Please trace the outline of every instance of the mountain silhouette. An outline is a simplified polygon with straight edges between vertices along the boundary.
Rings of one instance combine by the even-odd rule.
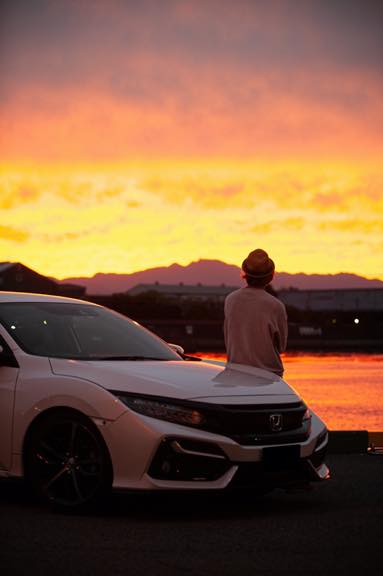
[[[240,275],[240,268],[234,265],[227,264],[218,260],[200,260],[184,266],[175,263],[167,267],[157,267],[129,274],[103,273],[98,273],[92,277],[75,277],[63,279],[60,283],[68,283],[79,284],[86,287],[88,294],[108,294],[125,292],[134,286],[141,283],[149,284],[157,282],[161,284],[192,284],[242,286],[243,282]],[[276,290],[292,288],[301,289],[335,289],[368,288],[383,288],[383,282],[377,279],[370,279],[350,273],[328,274],[314,274],[277,272],[273,281],[273,286]]]

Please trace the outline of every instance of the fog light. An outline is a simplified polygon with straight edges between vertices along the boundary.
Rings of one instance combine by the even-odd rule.
[[[172,467],[170,462],[168,460],[164,460],[161,466],[161,469],[164,474],[164,475],[168,476],[170,474],[171,470]]]
[[[179,481],[213,481],[221,477],[226,471],[230,469],[231,464],[221,449],[216,445],[211,443],[172,438],[168,438],[162,441],[153,459],[148,472],[149,476],[156,479]]]

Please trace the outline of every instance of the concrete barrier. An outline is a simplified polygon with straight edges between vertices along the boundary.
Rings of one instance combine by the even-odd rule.
[[[370,443],[369,432],[366,430],[358,430],[354,431],[329,431],[328,453],[360,453],[367,452]]]
[[[328,453],[364,453],[369,450],[372,452],[383,453],[383,432],[369,432],[365,430],[355,430],[351,431],[329,431]]]
[[[380,452],[381,454],[383,451],[383,432],[369,432],[369,444],[372,450],[375,450]]]

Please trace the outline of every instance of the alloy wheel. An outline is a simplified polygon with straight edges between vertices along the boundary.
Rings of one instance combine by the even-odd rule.
[[[87,420],[75,415],[68,416],[55,416],[49,417],[42,421],[34,432],[26,454],[27,476],[37,492],[52,504],[62,508],[73,509],[79,509],[101,497],[111,485],[109,459],[106,449],[98,432]]]

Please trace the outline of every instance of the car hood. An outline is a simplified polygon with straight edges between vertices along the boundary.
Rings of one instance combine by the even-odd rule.
[[[276,396],[280,397],[278,401],[293,401],[297,399],[297,395],[293,389],[277,375],[254,367],[232,364],[220,366],[202,362],[172,361],[84,361],[61,359],[50,359],[53,374],[78,378],[90,381],[110,390],[124,392],[139,393],[181,399],[193,399],[205,401],[233,403],[246,402],[251,403],[256,396],[258,402],[276,401]]]

